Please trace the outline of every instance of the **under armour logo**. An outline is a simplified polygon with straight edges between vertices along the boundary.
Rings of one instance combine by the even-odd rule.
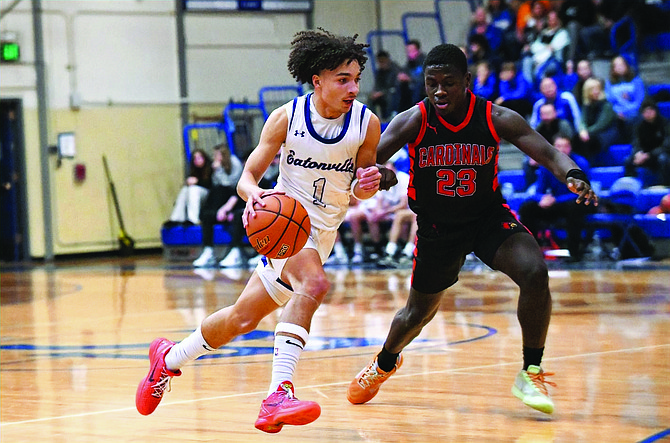
[[[305,131],[301,131],[295,130],[294,136],[296,136],[300,135],[302,137],[306,136],[305,135]]]

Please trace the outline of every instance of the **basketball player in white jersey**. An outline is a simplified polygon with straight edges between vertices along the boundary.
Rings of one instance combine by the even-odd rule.
[[[307,341],[312,317],[330,288],[323,266],[335,242],[337,230],[345,215],[351,193],[358,199],[368,199],[378,191],[382,174],[376,164],[376,149],[381,133],[379,119],[357,99],[360,77],[366,61],[365,44],[355,43],[356,37],[342,37],[321,30],[299,32],[294,38],[288,64],[289,71],[298,82],[312,84],[314,92],[298,98],[275,110],[264,125],[258,145],[250,155],[238,184],[238,193],[247,202],[243,217],[244,226],[255,214],[253,204],[263,205],[262,196],[283,192],[304,204],[311,219],[311,235],[305,247],[293,257],[281,260],[263,258],[234,305],[223,308],[207,317],[198,329],[178,344],[164,338],[154,339],[149,350],[150,372],[137,388],[136,407],[142,415],[151,414],[159,403],[172,377],[181,375],[181,366],[228,343],[236,337],[254,330],[262,319],[280,307],[285,306],[275,330],[272,377],[267,397],[262,403],[255,427],[269,433],[279,432],[283,425],[304,425],[316,420],[320,414],[320,406],[315,402],[295,399],[292,379],[297,362]],[[278,152],[280,152],[280,173],[276,189],[262,189],[257,184]]]

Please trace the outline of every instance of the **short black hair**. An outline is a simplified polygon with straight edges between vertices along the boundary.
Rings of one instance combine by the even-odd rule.
[[[292,48],[288,61],[288,69],[291,75],[300,83],[307,83],[312,84],[312,77],[319,74],[325,70],[333,70],[345,62],[357,61],[362,72],[367,60],[365,48],[370,45],[354,42],[358,36],[356,33],[353,37],[337,36],[321,28],[298,32],[291,43]]]
[[[462,50],[458,46],[451,44],[440,44],[442,45],[435,46],[427,55],[424,62],[424,71],[428,66],[441,65],[450,65],[456,67],[464,76],[467,72],[468,66],[466,57]]]

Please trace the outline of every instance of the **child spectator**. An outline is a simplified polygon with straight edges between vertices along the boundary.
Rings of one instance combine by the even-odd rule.
[[[476,66],[475,78],[474,76],[472,91],[477,95],[484,97],[489,100],[494,100],[497,96],[497,79],[495,73],[492,72],[489,62],[485,61],[480,61]]]
[[[527,119],[530,115],[532,111],[532,102],[530,101],[531,91],[530,85],[521,73],[517,73],[515,62],[503,62],[499,75],[499,96],[495,100],[496,104],[506,107],[515,111]]]

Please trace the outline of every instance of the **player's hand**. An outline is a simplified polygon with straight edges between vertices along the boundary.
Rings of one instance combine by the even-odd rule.
[[[259,187],[255,190],[249,194],[242,216],[242,220],[243,226],[245,230],[249,222],[249,218],[256,218],[256,213],[254,207],[255,203],[265,208],[266,204],[262,199],[265,196],[277,194],[284,194],[284,192],[275,190],[274,189],[270,190],[263,189]]]
[[[381,174],[381,178],[379,188],[381,190],[389,190],[390,188],[398,183],[397,177],[394,171],[383,166],[379,166],[379,171]]]
[[[365,168],[360,168],[356,170],[356,174],[358,181],[358,185],[360,190],[366,192],[375,191],[379,189],[379,185],[381,177],[379,170],[379,168],[375,165]]]
[[[576,203],[580,205],[583,201],[585,205],[590,205],[591,203],[595,206],[598,206],[598,197],[591,187],[591,185],[587,182],[570,176],[567,180],[567,185],[569,190],[574,193],[579,195],[577,196]]]

